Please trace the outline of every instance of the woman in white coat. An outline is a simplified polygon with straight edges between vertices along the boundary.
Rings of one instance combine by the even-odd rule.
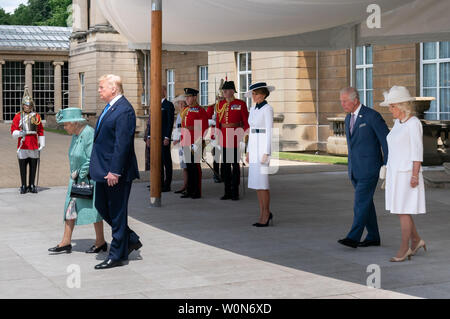
[[[404,86],[393,86],[389,92],[385,92],[385,101],[379,105],[388,106],[395,120],[394,126],[387,137],[388,147],[388,161],[386,167],[386,186],[385,190],[386,202],[386,210],[399,215],[402,234],[402,242],[396,256],[390,259],[394,262],[404,261],[407,257],[409,259],[421,248],[426,249],[425,243],[419,235],[415,226],[412,215],[426,213],[425,204],[425,192],[421,164],[423,160],[423,134],[422,125],[419,119],[413,115],[413,107],[412,103],[415,99]]]
[[[246,159],[249,164],[248,188],[256,189],[260,208],[260,217],[258,222],[252,225],[256,227],[267,227],[272,220],[273,223],[273,216],[270,210],[269,173],[269,166],[271,151],[273,116],[273,108],[267,103],[266,99],[275,88],[273,86],[269,86],[264,82],[259,82],[250,86],[248,92],[244,95],[247,97],[252,97],[253,101],[256,105],[250,109],[248,121],[250,126],[249,131],[248,153],[246,155]]]

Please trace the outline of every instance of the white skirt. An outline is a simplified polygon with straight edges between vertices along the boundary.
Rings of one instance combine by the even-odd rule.
[[[422,172],[419,173],[419,184],[413,189],[410,184],[412,174],[411,171],[405,172],[394,172],[387,168],[386,177],[385,198],[386,208],[390,213],[397,214],[426,214],[425,199],[425,190]]]
[[[269,188],[269,164],[251,163],[249,165],[248,188],[252,189],[261,190],[268,190]]]

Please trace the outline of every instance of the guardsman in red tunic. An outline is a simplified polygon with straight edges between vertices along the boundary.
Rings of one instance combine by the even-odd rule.
[[[234,93],[236,93],[235,85],[233,81],[226,81],[222,87],[223,93],[225,99],[218,104],[216,108],[216,126],[221,132],[221,136],[215,135],[222,147],[222,153],[224,172],[225,195],[220,200],[225,200],[230,199],[235,200],[239,200],[239,192],[240,170],[239,162],[241,156],[240,152],[241,144],[245,135],[247,135],[249,126],[248,121],[248,111],[246,103],[242,100],[234,98]]]
[[[45,145],[44,129],[42,123],[40,115],[33,111],[34,103],[28,91],[28,89],[25,85],[23,100],[22,98],[22,111],[16,114],[11,125],[11,133],[13,138],[17,138],[18,140],[17,152],[21,178],[20,194],[24,194],[28,192],[37,193],[37,188],[35,184],[35,177],[41,150]],[[29,164],[29,182],[27,188],[27,167]]]
[[[197,100],[198,90],[190,88],[184,88],[187,106],[181,113],[181,141],[180,143],[183,148],[184,155],[188,173],[188,184],[186,194],[182,195],[181,198],[201,198],[201,175],[202,177],[200,162],[201,164],[203,149],[203,137],[205,132],[208,128],[208,118],[206,112],[202,107],[198,105]]]

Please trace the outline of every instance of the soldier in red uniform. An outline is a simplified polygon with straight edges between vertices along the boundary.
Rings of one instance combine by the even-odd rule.
[[[219,139],[219,143],[222,147],[222,153],[224,172],[225,195],[220,200],[225,200],[230,199],[235,200],[239,200],[239,192],[240,170],[239,162],[240,156],[240,146],[243,139],[246,134],[249,127],[248,120],[248,110],[246,104],[243,100],[237,99],[233,96],[236,92],[234,81],[226,81],[222,87],[224,98],[216,107],[216,126],[221,132],[220,136],[215,137]]]
[[[41,150],[45,145],[44,129],[42,123],[40,115],[33,111],[34,103],[28,91],[28,88],[25,86],[22,102],[23,110],[16,114],[11,125],[11,131],[12,137],[18,139],[17,151],[21,178],[20,194],[24,194],[28,192],[37,193],[37,188],[35,184],[35,177]],[[29,164],[29,182],[27,188],[27,167]]]
[[[208,127],[208,118],[205,110],[197,104],[197,100],[198,90],[190,88],[184,88],[187,106],[181,113],[181,141],[180,143],[183,148],[184,155],[188,173],[188,184],[186,194],[182,195],[181,198],[185,198],[189,197],[194,198],[201,198],[201,168],[200,164],[202,159],[203,145],[203,136]]]

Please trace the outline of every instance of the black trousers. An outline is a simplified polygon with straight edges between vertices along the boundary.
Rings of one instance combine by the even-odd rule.
[[[37,167],[38,159],[36,158],[28,158],[24,159],[19,159],[19,166],[21,178],[21,185],[23,186],[27,186],[27,165],[31,166],[30,167],[29,172],[29,182],[28,186],[35,185],[35,178]]]
[[[172,179],[173,171],[173,167],[171,155],[170,143],[166,146],[162,145],[162,155],[161,176],[161,184],[163,188],[170,188]]]
[[[194,157],[193,153],[186,149],[185,152],[188,151],[191,156],[191,160],[190,163],[186,162],[188,176],[187,193],[192,196],[200,197],[201,195],[201,184],[202,172],[201,168],[200,163],[195,163],[194,161]]]
[[[225,186],[225,195],[234,196],[239,196],[240,172],[240,167],[238,157],[238,148],[224,148],[222,153],[223,159],[223,165],[222,163],[224,174],[223,178]]]
[[[112,239],[108,258],[114,260],[128,260],[128,247],[137,243],[139,239],[138,235],[128,227],[128,202],[132,184],[132,181],[124,181],[119,178],[119,182],[115,186],[109,187],[106,182],[96,182],[95,206],[101,216],[112,228]]]

